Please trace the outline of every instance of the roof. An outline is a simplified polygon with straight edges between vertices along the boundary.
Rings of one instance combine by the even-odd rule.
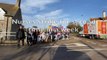
[[[90,18],[90,21],[99,20],[107,20],[107,16],[104,18],[101,17],[97,18]]]
[[[19,8],[20,7],[13,5],[15,4],[12,4],[0,3],[0,8],[2,8],[6,13],[6,15],[15,16],[15,15],[17,12]]]

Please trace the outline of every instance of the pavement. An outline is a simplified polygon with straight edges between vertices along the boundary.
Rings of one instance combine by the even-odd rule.
[[[61,40],[51,43],[43,43],[41,44],[39,43],[33,46],[29,46],[25,45],[26,46],[17,47],[17,44],[8,44],[10,45],[6,44],[7,45],[0,44],[0,60],[107,60],[107,40],[92,40],[85,38],[83,38],[71,35],[69,39],[68,40],[64,39],[66,40]]]

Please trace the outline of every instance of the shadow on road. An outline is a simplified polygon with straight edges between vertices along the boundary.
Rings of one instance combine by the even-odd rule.
[[[88,55],[83,52],[77,51],[68,51],[69,49],[68,50],[66,46],[64,47],[59,47],[56,52],[56,53],[53,58],[52,60],[91,60],[91,59]]]
[[[11,49],[12,51],[10,51],[10,53],[11,54],[3,55],[4,56],[0,55],[2,56],[0,59],[1,60],[43,60],[45,58],[48,60],[91,60],[91,59],[88,55],[83,52],[77,51],[67,51],[70,49],[67,49],[67,47],[63,45],[63,47],[59,47],[56,49],[51,47],[49,48],[42,48],[40,47],[44,47],[40,45],[34,45],[36,46],[27,47],[19,48],[19,51],[15,52],[16,53],[11,53],[13,51],[15,51]],[[48,45],[49,47],[49,44],[45,44],[47,45],[43,45],[45,46]],[[56,42],[52,44],[53,46]],[[46,58],[46,56],[50,57],[48,58]],[[7,48],[6,52],[8,50]],[[48,53],[50,55],[47,55]],[[5,51],[4,53],[6,53]]]
[[[33,45],[35,46],[25,47],[20,50],[20,51],[13,54],[11,54],[12,51],[9,52],[11,53],[2,57],[4,58],[0,59],[1,60],[41,60],[44,56],[50,49],[51,48],[46,49],[40,48],[44,46],[39,45]],[[43,52],[39,55],[36,54],[38,53],[40,53],[38,52]],[[50,44],[42,44],[45,46],[46,45],[50,46],[48,45]],[[52,43],[53,46],[55,43]],[[19,49],[20,49],[20,48],[19,47]],[[14,51],[14,50],[13,49],[13,51]]]

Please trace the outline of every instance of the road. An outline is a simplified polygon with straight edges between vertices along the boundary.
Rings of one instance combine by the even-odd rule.
[[[0,60],[107,60],[107,40],[92,40],[84,38],[82,38],[74,36],[69,36],[71,37],[67,40],[60,40],[52,43],[38,44],[34,46],[24,46],[20,47],[20,48],[15,45],[17,44],[4,45],[0,45]]]

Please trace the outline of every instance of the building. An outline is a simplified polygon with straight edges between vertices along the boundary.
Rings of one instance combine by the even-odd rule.
[[[16,3],[14,4],[0,3],[0,32],[3,32],[0,34],[4,37],[5,35],[5,38],[11,38],[9,37],[15,33],[9,33],[12,32],[16,32],[18,29],[19,24],[12,23],[13,19],[15,22],[15,20],[22,21],[22,15],[20,6],[21,2],[21,0],[16,0]]]

